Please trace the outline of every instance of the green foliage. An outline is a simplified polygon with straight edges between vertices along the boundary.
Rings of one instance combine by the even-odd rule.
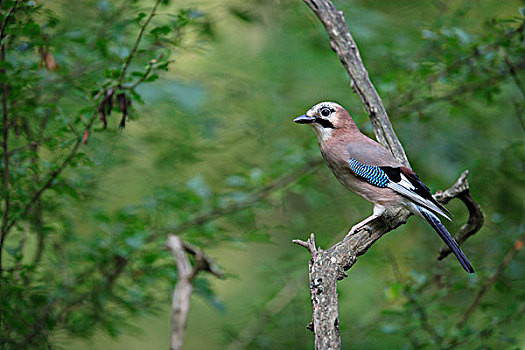
[[[305,327],[312,316],[306,279],[307,254],[289,242],[315,231],[319,245],[326,247],[342,237],[350,226],[369,214],[370,207],[343,189],[324,166],[315,165],[320,156],[311,131],[294,126],[290,120],[320,100],[335,100],[348,107],[361,129],[370,134],[372,129],[357,97],[351,94],[346,74],[330,47],[324,29],[301,1],[204,1],[181,8],[178,2],[160,1],[152,18],[153,1],[116,1],[43,2],[3,0],[2,24],[17,5],[7,24],[1,84],[7,86],[8,135],[9,169],[5,169],[5,148],[0,155],[2,215],[10,205],[2,225],[1,330],[2,347],[167,348],[170,294],[177,277],[172,256],[163,248],[167,232],[177,234],[214,256],[230,277],[222,282],[198,275],[186,337],[187,348],[225,348],[240,341],[247,349],[311,348],[312,335]],[[344,348],[364,349],[421,348],[515,348],[523,345],[524,258],[519,251],[483,298],[465,327],[455,326],[517,238],[523,234],[525,149],[524,142],[524,18],[518,3],[484,0],[476,8],[462,1],[435,4],[392,1],[335,3],[342,10],[415,170],[432,189],[445,188],[467,167],[473,194],[486,212],[486,226],[463,246],[478,274],[467,278],[454,260],[434,261],[440,244],[429,228],[412,217],[407,225],[378,242],[350,271],[350,277],[340,283],[340,325]],[[449,228],[457,228],[466,220],[462,203],[450,203],[456,221]]]
[[[119,128],[125,127],[127,118],[136,118],[135,104],[143,101],[136,89],[143,84],[156,81],[172,61],[171,50],[183,45],[186,32],[191,32],[190,43],[203,35],[210,36],[210,27],[204,15],[194,10],[178,9],[169,21],[156,15],[160,1],[147,8],[146,14],[135,4],[118,8],[102,1],[94,11],[88,2],[52,9],[26,1],[3,1],[2,6],[2,79],[3,91],[2,204],[3,211],[0,249],[2,253],[1,298],[1,330],[2,348],[49,347],[53,332],[63,332],[76,337],[90,337],[98,327],[115,336],[126,326],[129,315],[146,310],[153,312],[159,294],[155,284],[164,279],[174,281],[173,263],[168,254],[148,239],[153,218],[152,208],[125,207],[111,216],[101,211],[92,214],[99,227],[91,235],[79,235],[79,218],[73,209],[91,198],[90,192],[97,188],[97,177],[87,169],[101,165],[88,147],[88,141],[101,142],[102,130],[115,139],[115,109],[120,113]],[[79,12],[103,18],[104,22],[86,22],[84,26],[73,26],[71,21]]]

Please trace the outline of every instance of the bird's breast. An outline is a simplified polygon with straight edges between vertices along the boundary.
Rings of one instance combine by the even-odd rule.
[[[348,161],[348,155],[344,154],[347,152],[339,152],[332,150],[321,149],[321,152],[326,163],[335,176],[344,187],[372,203],[383,206],[390,207],[402,205],[402,198],[395,192],[388,188],[382,188],[372,185],[358,177],[351,171]]]

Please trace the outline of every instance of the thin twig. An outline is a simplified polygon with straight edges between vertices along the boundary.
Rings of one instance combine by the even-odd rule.
[[[254,320],[251,320],[247,327],[244,328],[232,342],[228,345],[227,350],[238,350],[247,348],[257,336],[261,334],[264,327],[274,316],[278,314],[290,303],[294,300],[298,293],[302,284],[301,280],[294,278],[287,281],[287,283],[266,303],[264,307],[258,314],[258,318]]]
[[[286,174],[279,177],[268,185],[255,192],[243,201],[230,204],[212,211],[203,213],[172,228],[172,233],[177,234],[181,233],[190,228],[201,226],[218,218],[252,207],[257,201],[261,201],[274,192],[287,186],[295,182],[301,177],[315,170],[323,162],[316,160],[308,163],[303,167],[290,171]],[[90,297],[91,291],[80,295],[68,304],[60,313],[60,319],[65,318],[69,312],[85,302],[86,298]],[[159,230],[147,238],[148,243],[153,241],[161,235],[159,234],[165,234],[169,228]],[[121,269],[114,274],[113,285],[119,277],[125,270]],[[184,243],[185,249],[190,253],[194,249],[190,244]],[[55,305],[56,301],[49,304],[50,308]],[[111,290],[111,284],[106,290]],[[221,274],[215,273],[219,278]],[[216,269],[213,266],[211,270]]]
[[[147,68],[143,75],[132,84],[133,85],[127,86],[122,86],[122,89],[134,90],[138,85],[142,83],[148,78],[149,78],[151,71],[152,73],[153,66],[156,62],[157,63],[155,59],[152,59],[148,64]],[[174,60],[168,60],[162,62],[168,64],[174,62]]]
[[[82,137],[78,137],[72,149],[67,157],[61,162],[59,166],[48,175],[47,179],[44,183],[32,196],[30,200],[26,205],[22,211],[20,215],[12,219],[7,226],[7,232],[16,224],[18,217],[24,217],[31,209],[34,204],[42,195],[46,190],[50,188],[57,177],[68,167],[71,162],[76,156],[80,147],[82,144]],[[85,126],[84,131],[89,130],[91,126],[96,119],[96,114],[90,118]]]
[[[0,39],[3,43],[3,40],[6,36],[6,31],[7,25],[8,25],[11,18],[18,9],[19,0],[16,0],[9,12],[5,18],[5,19],[1,25],[0,30]]]
[[[124,13],[124,11],[128,5],[128,0],[122,0],[121,4],[118,7],[109,17],[104,19],[103,22],[95,36],[95,40],[94,41],[95,43],[99,40],[103,39],[103,37],[108,28],[113,24],[116,19]]]
[[[523,131],[525,132],[525,121],[523,117],[523,108],[521,107],[519,102],[514,99],[512,99],[512,103],[513,103],[518,121]]]
[[[514,66],[510,61],[509,57],[505,54],[504,59],[504,60],[509,69],[509,72],[515,84],[522,95],[525,100],[525,88],[519,76],[518,75]]]
[[[156,0],[156,1],[149,15],[145,21],[141,28],[134,44],[125,62],[118,80],[119,84],[123,82],[128,68],[133,58],[137,51],[139,45],[141,41],[146,28],[156,13],[156,9],[162,0]]]
[[[224,273],[216,264],[212,258],[205,254],[202,250],[187,242],[183,241],[182,242],[185,252],[195,257],[195,261],[196,261],[195,265],[198,271],[205,271],[215,276],[216,277],[221,279],[225,277]]]
[[[487,292],[502,274],[508,266],[518,251],[522,249],[525,242],[525,235],[522,235],[514,244],[508,252],[500,264],[495,272],[480,289],[477,294],[475,298],[469,307],[462,316],[458,322],[456,326],[459,328],[463,328],[472,314],[477,308],[480,304],[481,300]]]
[[[34,148],[34,147],[40,145],[38,144],[40,143],[32,141],[34,142],[29,142],[29,143],[23,146],[12,149],[9,152],[9,156],[11,156],[17,153],[24,151],[24,150]]]
[[[393,104],[388,107],[392,115],[402,115],[421,110],[429,106],[430,104],[442,101],[456,100],[467,93],[473,92],[487,86],[491,86],[496,84],[507,78],[507,75],[498,71],[497,73],[490,75],[483,81],[464,84],[456,87],[448,92],[444,92],[438,95],[425,96],[415,100],[410,94],[404,100],[408,101],[405,105]],[[523,69],[525,66],[525,59],[513,65],[517,69]]]
[[[522,317],[525,313],[525,302],[522,302],[511,312],[504,317],[500,319],[495,323],[492,319],[488,322],[490,324],[478,332],[472,332],[467,336],[462,337],[453,339],[446,347],[447,350],[452,349],[458,346],[467,344],[473,341],[473,337],[478,340],[480,334],[487,334],[493,329],[497,328],[508,323],[515,318]]]
[[[288,186],[299,180],[300,178],[316,169],[322,164],[322,160],[315,160],[309,162],[303,166],[279,177],[267,185],[247,196],[243,201],[233,202],[206,212],[200,214],[180,224],[175,226],[157,229],[156,232],[149,236],[147,240],[150,242],[156,239],[162,234],[169,232],[175,234],[179,234],[187,230],[192,227],[198,226],[221,217],[249,208],[272,193],[278,190]]]
[[[128,88],[131,90],[132,90],[136,88],[136,87],[147,79],[151,71],[152,71],[153,63],[150,61],[147,66],[147,68],[143,75],[134,83]]]
[[[3,246],[3,243],[7,230],[10,206],[9,173],[9,156],[8,141],[10,125],[8,115],[8,104],[7,100],[8,96],[8,91],[7,78],[2,85],[2,143],[1,145],[3,153],[4,170],[3,173],[3,188],[2,188],[4,199],[4,209],[2,219],[0,245],[0,253]],[[5,43],[3,40],[0,48],[1,62],[5,63]],[[1,73],[5,78],[6,72],[5,65],[3,65],[1,69]],[[3,32],[0,36],[3,37]],[[1,252],[0,257],[1,259]],[[1,265],[0,270],[1,272]]]
[[[3,255],[3,246],[9,230],[8,224],[10,208],[10,191],[9,152],[8,143],[10,124],[8,113],[8,79],[5,77],[7,72],[5,63],[6,61],[6,47],[7,43],[6,36],[6,29],[12,16],[17,9],[19,0],[16,0],[6,17],[1,26],[0,33],[0,60],[2,64],[0,71],[3,78],[2,89],[2,141],[1,145],[4,157],[3,156],[4,167],[3,171],[2,190],[4,198],[4,205],[2,218],[2,222],[0,230],[0,329],[2,329],[3,311],[2,307],[3,303],[2,285],[3,273],[2,259]]]
[[[315,240],[315,234],[311,233],[309,238],[307,241],[303,241],[298,239],[292,240],[292,243],[297,244],[304,247],[305,248],[309,251],[312,257],[313,260],[317,254],[317,250]]]
[[[413,306],[416,311],[416,317],[419,319],[421,327],[430,337],[436,346],[440,347],[443,341],[443,339],[438,333],[429,320],[427,313],[425,309],[417,300],[414,296],[408,289],[401,274],[400,270],[394,255],[389,252],[389,259],[392,264],[392,268],[397,281],[397,282],[402,284],[402,288],[403,294],[407,299],[409,303]]]

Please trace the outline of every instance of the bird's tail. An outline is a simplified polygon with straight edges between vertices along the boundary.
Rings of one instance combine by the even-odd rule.
[[[474,270],[469,261],[465,255],[462,251],[457,243],[447,230],[438,217],[438,216],[433,213],[425,208],[418,206],[418,209],[422,215],[440,236],[442,239],[455,255],[465,270],[469,273],[474,273]]]

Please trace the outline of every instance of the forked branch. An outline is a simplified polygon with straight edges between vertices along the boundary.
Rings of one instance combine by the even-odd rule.
[[[463,243],[471,236],[478,232],[481,228],[484,222],[484,214],[479,204],[474,199],[471,194],[467,177],[469,173],[468,170],[463,172],[454,185],[445,191],[439,191],[434,195],[437,200],[443,204],[447,204],[451,199],[456,198],[460,199],[466,206],[469,212],[469,217],[467,221],[457,232],[454,237],[460,246]],[[438,257],[438,260],[442,260],[452,252],[447,246],[443,246],[440,250]]]
[[[293,242],[308,249],[312,258],[309,263],[309,276],[313,314],[313,328],[315,335],[315,349],[340,349],[337,286],[337,281],[346,277],[345,271],[351,268],[359,256],[365,253],[371,245],[385,234],[405,223],[410,214],[406,209],[400,209],[395,212],[387,211],[382,216],[371,221],[366,225],[326,250],[318,249],[315,244],[315,239],[313,233],[307,241],[295,240]],[[345,22],[343,15],[329,0],[304,0],[321,21],[329,36],[332,49],[336,52],[350,76],[352,88],[359,96],[370,117],[377,138],[400,162],[409,167],[409,163],[403,148],[396,135],[380,98],[368,75],[356,45]],[[470,236],[478,231],[483,223],[483,213],[470,194],[467,177],[469,171],[465,171],[451,188],[436,195],[436,200],[446,203],[453,198],[460,198],[466,205],[469,211],[469,221],[458,231],[458,240],[460,244]],[[443,248],[439,259],[444,258],[448,253]]]
[[[295,240],[293,242],[308,249],[312,258],[309,262],[309,277],[313,310],[313,327],[315,334],[315,349],[340,349],[341,346],[338,327],[339,323],[338,314],[337,281],[347,277],[345,272],[353,266],[359,256],[364,254],[377,240],[387,233],[404,224],[411,214],[403,208],[395,212],[387,212],[356,231],[353,235],[347,237],[326,250],[321,249],[316,247],[313,233],[307,241]],[[444,204],[454,198],[459,198],[463,200],[465,193],[469,189],[467,179],[468,171],[464,171],[454,185],[444,191],[439,191],[435,198]],[[467,232],[464,228],[468,226],[468,232],[477,232],[483,222],[483,213],[475,201],[470,197],[480,211],[469,209],[470,216],[466,224],[461,227],[458,233]],[[470,236],[463,236],[464,241]],[[477,220],[481,217],[481,222]]]
[[[177,265],[178,275],[177,282],[174,289],[172,301],[171,337],[170,346],[170,350],[178,350],[182,349],[187,317],[190,306],[190,300],[193,289],[193,281],[200,271],[206,271],[220,278],[224,277],[223,273],[216,265],[213,260],[206,255],[200,250],[187,243],[183,242],[178,236],[169,234],[166,246],[172,253]],[[194,262],[193,267],[187,254],[194,255]]]

